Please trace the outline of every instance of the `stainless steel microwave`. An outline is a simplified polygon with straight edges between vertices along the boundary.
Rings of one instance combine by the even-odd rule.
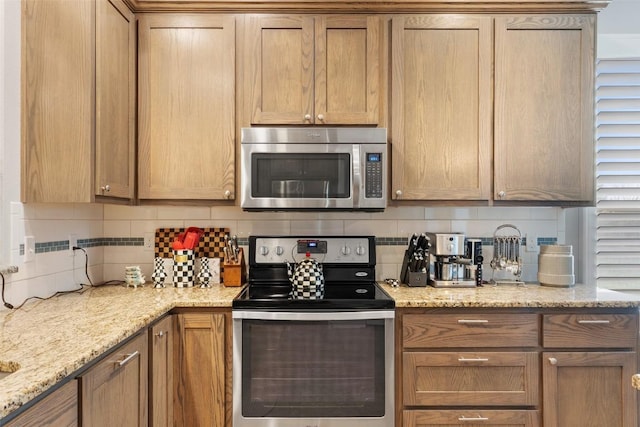
[[[241,129],[241,205],[244,210],[354,210],[383,211],[387,202],[387,176],[388,170],[387,133],[385,128],[358,127],[322,128],[275,128],[258,127]]]

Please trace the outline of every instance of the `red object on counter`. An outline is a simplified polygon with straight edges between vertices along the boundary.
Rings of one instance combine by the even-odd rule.
[[[181,233],[176,237],[172,243],[172,249],[177,250],[183,249],[192,250],[198,245],[200,239],[204,233],[202,229],[195,227],[189,227],[185,232]]]

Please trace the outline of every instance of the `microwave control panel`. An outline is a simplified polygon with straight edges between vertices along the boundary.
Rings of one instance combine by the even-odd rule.
[[[366,153],[365,176],[365,198],[382,198],[383,186],[382,154],[383,153]]]

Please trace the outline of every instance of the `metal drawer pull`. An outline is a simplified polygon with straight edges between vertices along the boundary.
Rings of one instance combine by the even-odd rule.
[[[458,419],[458,421],[464,422],[481,421],[487,421],[490,419],[487,417],[478,416],[476,417],[472,417],[460,416]]]
[[[168,334],[168,330],[167,332],[160,330],[162,331],[160,331],[154,335],[158,336],[157,337],[161,338],[166,334]]]
[[[461,362],[486,362],[490,360],[487,358],[459,358],[458,361]]]
[[[610,320],[579,320],[578,323],[581,324],[607,324],[611,323]]]
[[[460,324],[471,324],[488,323],[488,320],[484,319],[459,319],[458,322]]]
[[[557,365],[558,361],[556,358],[551,357],[550,359],[549,357],[549,361],[551,365]]]
[[[118,367],[121,367],[125,365],[133,359],[139,355],[139,350],[138,352],[137,350],[132,353],[126,356],[122,361],[118,362],[117,363]]]

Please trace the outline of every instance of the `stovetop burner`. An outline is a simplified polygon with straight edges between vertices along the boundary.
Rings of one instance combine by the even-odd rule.
[[[286,237],[280,236],[250,236],[249,241],[249,283],[232,304],[233,309],[315,310],[370,310],[395,308],[395,302],[375,281],[375,238],[371,236]],[[297,262],[304,258],[306,252],[311,252],[313,257],[322,264],[325,282],[323,299],[293,299],[291,293],[292,287],[287,276],[287,262]]]

